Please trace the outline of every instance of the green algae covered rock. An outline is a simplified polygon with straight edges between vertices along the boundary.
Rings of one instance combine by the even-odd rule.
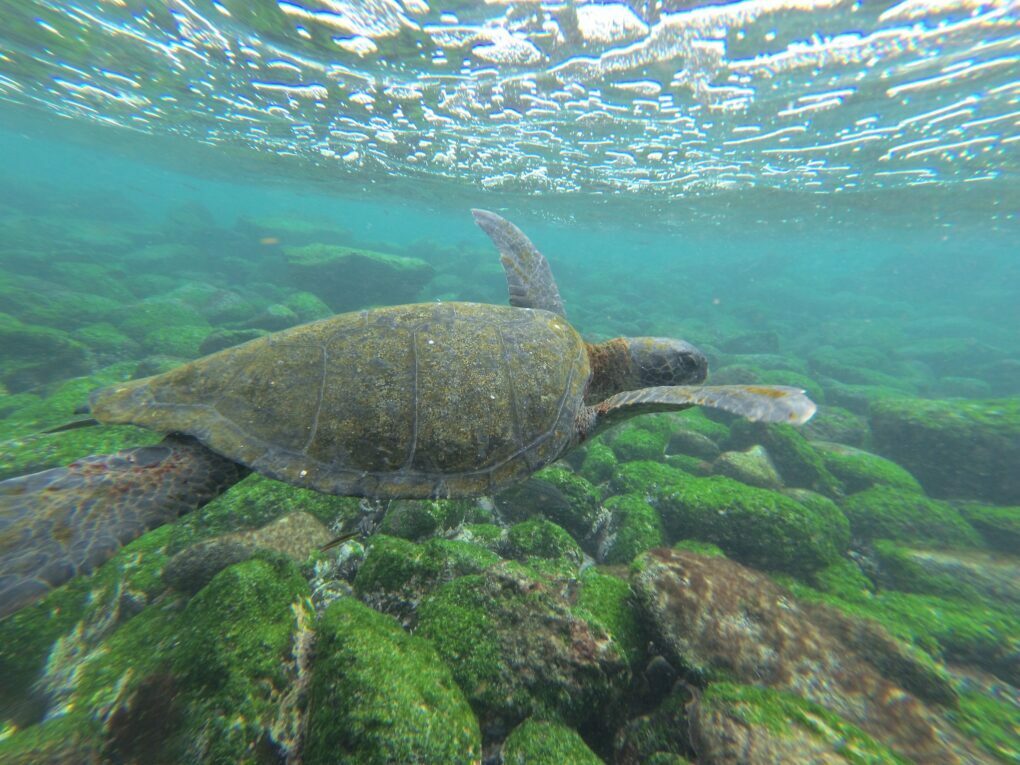
[[[601,629],[616,643],[632,668],[645,656],[649,638],[645,626],[639,621],[631,599],[630,586],[626,580],[600,571],[593,566],[581,573],[580,580],[580,591],[573,611]]]
[[[690,475],[682,470],[657,461],[643,460],[645,461],[635,461],[621,465],[614,475],[611,484],[611,490],[616,494],[635,493],[650,496],[657,492],[675,486],[680,486],[690,479]]]
[[[593,484],[597,485],[609,481],[612,477],[616,469],[618,461],[612,449],[600,440],[596,439],[589,444],[584,450],[583,459],[580,467],[579,474]]]
[[[122,358],[132,358],[140,351],[140,347],[137,343],[108,322],[98,322],[86,325],[71,332],[72,338],[96,352]]]
[[[574,730],[555,722],[528,719],[516,727],[505,740],[502,749],[502,761],[504,765],[538,765],[542,763],[569,765],[602,765],[603,761],[592,752],[578,733]]]
[[[1020,560],[1011,555],[996,555],[980,550],[928,550],[902,546],[889,540],[877,540],[872,547],[878,564],[878,577],[880,584],[890,589],[966,600],[972,602],[988,601],[1020,609]]]
[[[713,462],[712,473],[734,479],[751,486],[768,489],[782,489],[782,481],[765,448],[760,445],[755,445],[744,451],[730,451],[724,452]]]
[[[90,598],[72,616],[74,626],[54,646],[36,687],[44,690],[51,711],[66,715],[66,722],[82,740],[80,750],[103,751],[105,761],[254,763],[267,752],[282,759],[297,748],[300,712],[293,689],[300,681],[303,660],[299,658],[302,632],[308,630],[307,585],[293,564],[282,558],[254,559],[222,571],[184,607],[178,597],[145,600],[128,594],[162,590],[156,564],[162,556],[159,529],[121,550],[121,566],[104,565],[93,578]],[[74,591],[71,587],[60,588],[28,613],[45,630],[48,606],[50,627],[56,599]],[[52,721],[27,727],[4,744],[15,748],[47,736]],[[28,626],[17,613],[12,620],[16,629]],[[139,551],[148,562],[138,565]]]
[[[0,622],[0,675],[5,679],[0,685],[0,719],[8,718],[24,723],[26,713],[32,715],[38,697],[30,693],[34,685],[43,688],[63,685],[65,676],[76,674],[81,657],[90,655],[117,627],[151,602],[166,589],[159,575],[168,559],[166,549],[172,527],[162,527],[135,540],[120,550],[92,576],[76,578],[54,590],[42,600],[13,614]]]
[[[296,697],[290,693],[295,683],[300,683],[308,657],[303,654],[311,621],[308,585],[293,563],[282,556],[264,559],[257,558],[225,569],[189,601],[174,632],[175,648],[171,662],[188,704],[180,712],[187,722],[180,734],[179,745],[187,750],[201,752],[201,762],[254,761],[265,737],[279,750],[287,753],[297,747],[300,715]]]
[[[433,268],[424,260],[382,253],[360,248],[353,248],[328,244],[309,244],[301,246],[285,246],[283,250],[291,280],[295,286],[319,297],[337,313],[375,304],[390,305],[413,302],[421,289],[432,276]]]
[[[846,493],[850,494],[880,485],[919,493],[923,491],[918,481],[905,469],[888,459],[843,444],[827,442],[812,442],[822,454],[826,468],[843,483]]]
[[[910,761],[824,707],[793,694],[755,686],[730,683],[713,683],[700,695],[691,712],[692,743],[700,758],[713,763],[740,763],[744,765],[772,765],[776,763],[816,763],[856,765],[909,765]]]
[[[99,426],[51,433],[40,432],[0,441],[0,480],[52,468],[66,465],[84,456],[95,454],[109,454],[122,449],[159,443],[163,434],[131,426]]]
[[[439,530],[455,527],[463,521],[472,503],[462,500],[395,500],[390,502],[378,529],[381,533],[413,540],[420,540],[433,534]]]
[[[841,506],[849,521],[855,538],[867,540],[885,538],[913,544],[932,544],[944,546],[980,546],[980,537],[955,508],[947,503],[930,499],[919,493],[879,485],[846,497]]]
[[[763,575],[723,558],[702,556],[682,551],[656,550],[643,555],[634,565],[631,581],[642,616],[648,620],[657,643],[668,651],[668,658],[692,675],[708,680],[763,685],[825,707],[830,712],[859,727],[903,757],[918,762],[952,762],[970,756],[970,744],[952,732],[930,704],[952,704],[955,697],[945,679],[877,625],[810,602],[801,601]]]
[[[971,499],[1006,505],[1020,503],[1020,399],[948,400],[901,399],[875,403],[871,413],[872,431],[876,450],[894,460],[915,475],[927,491],[935,497]]]
[[[869,615],[893,633],[927,651],[935,658],[977,666],[1015,685],[1020,684],[1020,619],[1012,612],[992,607],[986,603],[966,601],[935,596],[887,591],[876,596],[866,609]]]
[[[310,705],[302,760],[309,765],[326,765],[341,761],[385,765],[396,763],[468,764],[481,762],[481,736],[476,718],[449,670],[426,640],[406,634],[392,618],[378,613],[352,598],[342,598],[328,607],[316,626],[317,644],[310,688]]]
[[[814,573],[810,578],[812,585],[821,591],[850,602],[865,600],[871,597],[875,590],[875,586],[872,582],[853,561],[845,559],[840,560]]]
[[[496,498],[496,503],[505,518],[511,522],[525,521],[533,516],[542,516],[564,528],[581,544],[586,543],[600,517],[600,492],[585,478],[564,467],[555,465],[539,471],[519,486],[500,493]]]
[[[947,716],[962,733],[1002,762],[1009,763],[1020,763],[1020,738],[1016,735],[1020,728],[1020,707],[1008,698],[1003,698],[993,689],[981,690],[985,691],[969,690],[960,694],[960,699],[956,708],[948,710]]]
[[[872,621],[923,656],[927,653],[930,669],[940,672],[930,659],[974,665],[1015,684],[1020,680],[1020,620],[1010,612],[982,600],[970,601],[949,597],[884,590],[874,592],[869,588],[856,588],[846,580],[842,586],[829,589],[825,594],[794,580],[784,582],[800,601],[826,604],[855,619]]]
[[[611,515],[606,531],[606,535],[599,547],[599,560],[609,564],[622,564],[629,563],[639,554],[654,547],[662,546],[665,542],[665,536],[660,518],[656,510],[640,494],[625,494],[612,497],[604,505]]]
[[[361,599],[380,610],[407,619],[412,618],[421,599],[439,584],[463,575],[480,573],[500,560],[499,556],[484,547],[467,541],[432,539],[421,545],[399,538],[376,534],[370,540],[365,561],[359,568],[353,583],[355,591]]]
[[[757,444],[764,446],[772,462],[779,472],[785,485],[809,489],[833,498],[841,496],[844,492],[841,483],[827,468],[823,457],[794,426],[783,424],[772,424],[738,421],[732,426],[729,447],[741,449]]]
[[[728,556],[751,565],[798,574],[805,574],[823,567],[839,558],[849,543],[849,528],[846,518],[832,502],[802,502],[780,493],[748,486],[728,478],[715,476],[707,478],[687,477],[683,484],[673,484],[650,492],[651,504],[659,511],[669,539],[693,538],[718,545]]]
[[[702,409],[692,409],[674,417],[675,426],[673,432],[674,436],[680,431],[691,431],[706,437],[717,444],[721,443],[729,437],[730,433],[729,427],[708,417]]]
[[[817,446],[817,442],[833,442],[863,449],[870,439],[870,433],[866,417],[837,406],[821,406],[815,416],[800,429],[804,436]]]
[[[572,537],[563,529],[552,522],[541,519],[532,519],[510,527],[507,534],[507,544],[506,549],[508,556],[523,561],[533,558],[560,560],[574,568],[579,567],[583,559],[582,551]]]
[[[352,521],[361,515],[358,499],[349,497],[337,497],[291,486],[254,473],[202,508],[185,516],[175,524],[175,542],[179,549],[198,540],[236,531],[261,527],[292,511],[300,511],[310,514],[327,527],[345,521]]]
[[[1010,506],[998,507],[972,502],[962,502],[955,505],[961,516],[975,528],[988,546],[1006,553],[1016,554],[1020,547],[1020,506]]]
[[[689,710],[693,697],[687,693],[678,690],[671,693],[652,711],[631,720],[618,730],[614,742],[614,762],[620,765],[647,765],[654,762],[663,765],[687,765],[689,761],[681,755],[693,753],[690,735],[691,728]]]
[[[593,718],[605,706],[611,704],[627,682],[626,666],[617,643],[572,612],[569,604],[553,583],[535,580],[516,564],[506,563],[489,568],[481,574],[461,577],[439,587],[419,607],[417,634],[431,640],[481,719],[483,730],[505,730],[531,716],[554,717],[574,726]]]
[[[669,438],[669,434],[649,430],[636,423],[629,423],[612,435],[610,445],[617,459],[622,462],[637,460],[654,460],[661,459],[665,451]]]
[[[87,348],[62,330],[53,328],[23,323],[14,317],[0,312],[0,345],[4,350],[4,357],[0,369],[0,381],[12,391],[22,390],[70,375],[81,374],[87,371],[89,360]]]
[[[714,460],[720,453],[720,448],[716,442],[704,434],[694,430],[678,429],[672,433],[667,448],[667,454],[671,456],[683,455],[701,460]]]
[[[146,337],[153,333],[168,333],[176,330],[191,333],[201,330],[206,334],[212,331],[211,325],[197,310],[182,301],[159,297],[121,306],[111,315],[110,320],[118,329],[144,345]]]

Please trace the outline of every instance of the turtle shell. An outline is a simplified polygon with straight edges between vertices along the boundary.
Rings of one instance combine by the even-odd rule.
[[[102,389],[92,394],[92,415],[101,422],[135,424],[156,430],[191,434],[216,452],[284,482],[332,494],[393,498],[474,496],[494,492],[557,459],[575,438],[575,423],[590,375],[587,351],[581,337],[561,316],[547,311],[468,303],[429,303],[349,313],[282,331],[191,362],[167,373]]]

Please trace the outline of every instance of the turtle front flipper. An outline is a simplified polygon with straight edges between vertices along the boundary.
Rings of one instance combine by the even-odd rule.
[[[811,418],[817,408],[802,389],[785,386],[749,385],[723,385],[719,386],[668,386],[650,387],[619,393],[608,398],[590,409],[594,412],[593,427],[585,434],[589,436],[620,421],[640,414],[682,410],[696,405],[724,410],[754,421],[802,424]]]
[[[90,573],[132,539],[210,501],[245,476],[249,470],[214,453],[191,438],[169,436],[158,445],[125,450],[109,455],[87,457],[63,468],[52,469],[0,482],[0,619],[43,596],[53,588],[79,575]]]
[[[500,253],[507,280],[511,306],[515,307],[541,309],[549,311],[565,317],[564,307],[548,263],[544,257],[520,229],[497,214],[479,209],[471,209],[474,220],[492,240]]]

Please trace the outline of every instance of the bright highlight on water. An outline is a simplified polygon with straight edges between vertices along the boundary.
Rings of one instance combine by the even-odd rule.
[[[5,2],[0,42],[0,97],[13,103],[39,105],[60,114],[148,133],[175,135],[233,152],[273,154],[287,160],[296,176],[308,165],[326,168],[337,178],[446,177],[488,189],[536,192],[642,193],[676,197],[716,189],[756,187],[834,191],[990,180],[1017,172],[1019,11],[1012,1],[951,0],[891,2],[754,0],[725,4],[513,2],[430,4],[424,0],[301,0],[44,2]]]

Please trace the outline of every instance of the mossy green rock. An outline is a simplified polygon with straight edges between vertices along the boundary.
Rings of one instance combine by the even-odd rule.
[[[970,751],[967,742],[952,733],[925,703],[952,704],[953,690],[933,668],[876,624],[795,598],[764,575],[722,558],[659,549],[642,555],[632,568],[631,582],[641,615],[649,622],[654,638],[675,665],[704,680],[758,684],[803,698],[858,726],[905,758],[918,762],[951,762]]]
[[[336,497],[294,487],[254,473],[202,508],[183,517],[175,526],[175,545],[179,549],[198,540],[240,530],[261,527],[290,512],[299,510],[310,514],[326,526],[354,520],[361,516],[358,499],[349,497]]]
[[[88,368],[89,360],[87,348],[62,330],[23,323],[12,316],[0,312],[0,347],[4,347],[4,361],[0,368],[0,379],[10,390],[19,391],[71,375],[84,373]]]
[[[381,533],[413,540],[421,540],[441,530],[457,526],[463,521],[471,503],[461,500],[395,500],[390,502],[378,529]]]
[[[404,619],[410,619],[424,596],[441,583],[463,575],[480,573],[500,560],[499,556],[482,546],[465,541],[456,540],[432,539],[421,545],[399,538],[376,534],[371,537],[365,560],[359,568],[353,583],[355,592],[373,607]]]
[[[718,444],[726,440],[730,434],[730,430],[728,426],[710,418],[702,411],[697,408],[678,415],[675,420],[674,434],[681,430],[692,431],[707,437]]]
[[[118,358],[133,358],[140,352],[140,347],[137,343],[108,322],[99,322],[86,325],[70,333],[73,338],[95,352]]]
[[[1020,706],[1008,698],[1001,698],[993,691],[982,692],[971,690],[961,694],[957,707],[948,711],[947,716],[959,730],[1000,761],[1006,763],[1020,763],[1020,711]]]
[[[877,403],[872,407],[871,420],[875,449],[908,469],[934,497],[971,499],[1006,505],[1020,503],[1020,398],[975,400],[954,399],[944,400],[899,399]]]
[[[61,603],[74,623],[51,653],[39,685],[52,693],[50,701],[69,714],[69,721],[92,721],[77,727],[86,745],[102,750],[111,761],[144,761],[165,765],[184,761],[255,763],[268,751],[281,758],[296,748],[300,711],[291,690],[300,678],[300,661],[295,658],[297,637],[307,626],[308,586],[293,564],[282,558],[254,559],[222,571],[185,606],[173,595],[146,603],[145,589],[162,590],[158,572],[166,532],[162,528],[131,544],[92,578],[91,597],[81,606],[60,602],[78,591],[69,584],[27,612],[37,617],[26,624],[17,613],[12,620],[15,627],[56,625],[54,605]],[[25,728],[24,736],[43,736],[51,723]],[[122,566],[110,566],[121,557]]]
[[[599,547],[599,560],[609,564],[627,564],[639,554],[654,547],[661,546],[665,543],[665,534],[657,511],[640,494],[626,494],[612,497],[607,501],[605,507],[611,514],[606,535]]]
[[[778,470],[785,485],[812,490],[830,497],[842,496],[843,488],[839,481],[827,468],[822,456],[795,427],[784,424],[772,424],[738,421],[732,427],[729,448],[744,449],[757,444],[764,446],[773,463]]]
[[[832,502],[801,502],[777,492],[752,487],[722,476],[699,478],[688,476],[682,484],[673,484],[654,489],[650,494],[652,506],[660,512],[669,540],[693,538],[718,545],[730,557],[754,566],[804,575],[838,560],[849,543],[849,527],[846,518]]]
[[[528,720],[515,728],[505,740],[502,749],[502,765],[540,765],[544,763],[551,765],[602,765],[602,760],[595,755],[576,731],[556,722],[535,720]]]
[[[71,714],[60,716],[18,731],[0,741],[0,761],[7,765],[96,765],[103,762],[101,758],[103,747],[95,731],[95,724],[82,714]]]
[[[511,526],[508,531],[506,551],[508,556],[525,562],[530,558],[539,558],[562,561],[571,566],[579,567],[583,559],[582,551],[575,541],[564,529],[549,521],[542,519],[533,519]]]
[[[717,475],[727,476],[750,486],[768,489],[782,489],[782,481],[765,448],[760,445],[755,445],[744,451],[731,451],[723,452],[713,463],[712,472]]]
[[[639,620],[632,601],[630,586],[626,579],[603,572],[592,566],[580,575],[580,591],[573,611],[610,636],[618,646],[631,667],[636,667],[646,653],[648,642],[647,629]]]
[[[685,691],[677,690],[670,694],[651,712],[632,719],[617,731],[614,743],[614,755],[613,762],[619,765],[647,765],[652,762],[664,765],[687,765],[688,761],[681,754],[692,754],[690,735],[690,707],[693,697]]]
[[[730,683],[713,683],[700,696],[691,711],[694,749],[708,762],[740,763],[744,765],[771,765],[775,763],[817,763],[857,765],[910,765],[910,760],[900,756],[856,726],[849,723],[820,705],[791,694],[760,687]]]
[[[1011,613],[981,601],[975,602],[951,598],[886,590],[875,593],[849,588],[841,588],[825,594],[792,580],[786,583],[801,601],[821,602],[834,607],[855,618],[873,620],[902,642],[913,646],[938,661],[948,661],[977,666],[1015,685],[1020,681],[1020,621]]]
[[[618,460],[622,462],[637,460],[653,460],[662,459],[670,435],[648,430],[636,424],[627,424],[611,438],[611,447]]]
[[[127,448],[155,444],[163,438],[162,434],[130,426],[101,426],[50,433],[40,432],[22,437],[0,441],[0,480],[51,468],[64,466],[84,456],[95,454],[108,454]]]
[[[812,443],[821,442],[833,442],[863,448],[870,441],[870,433],[867,418],[841,407],[828,405],[819,407],[818,411],[810,421],[801,427],[801,431]]]
[[[875,486],[847,497],[841,506],[849,520],[854,537],[865,540],[885,538],[913,544],[932,544],[944,546],[975,546],[981,543],[979,535],[950,504],[926,497],[922,494],[886,486]]]
[[[293,285],[320,298],[336,313],[373,305],[394,305],[413,302],[432,275],[434,269],[426,262],[419,259],[330,244],[310,244],[282,248]]]
[[[593,484],[597,485],[609,481],[612,477],[616,469],[618,461],[612,449],[600,440],[595,440],[588,445],[585,451],[579,474]]]
[[[889,589],[961,599],[973,602],[987,601],[1007,607],[1020,608],[1020,561],[1015,556],[991,554],[981,550],[927,550],[901,546],[889,540],[877,540],[873,547],[879,567],[879,582]]]
[[[961,516],[971,524],[981,535],[987,545],[1004,553],[1015,554],[1020,548],[1020,506],[993,506],[972,502],[962,502],[955,505]]]
[[[850,494],[880,485],[916,492],[923,491],[918,481],[906,470],[891,460],[840,443],[824,442],[812,443],[822,454],[826,468],[843,483],[846,493]]]
[[[519,486],[499,494],[496,498],[497,505],[506,520],[513,522],[524,521],[534,516],[544,517],[565,529],[582,544],[586,543],[600,517],[600,493],[587,479],[562,466],[552,466],[537,473]]]
[[[621,465],[614,475],[610,487],[613,492],[618,494],[633,493],[647,496],[651,496],[660,491],[664,491],[671,487],[680,487],[692,477],[684,471],[656,461],[635,461]]]
[[[189,723],[180,747],[202,752],[202,762],[255,762],[264,737],[275,738],[276,747],[286,751],[296,747],[299,712],[295,698],[288,693],[302,672],[301,633],[310,630],[309,587],[294,564],[283,557],[253,559],[225,569],[191,600],[181,616],[174,638],[179,642],[171,662],[183,688],[195,689],[184,715]]]
[[[174,330],[194,332],[203,329],[207,335],[212,329],[207,320],[195,309],[181,301],[158,298],[120,307],[110,319],[121,331],[143,344],[146,337],[152,333],[166,333]]]
[[[376,612],[352,598],[342,598],[328,607],[318,622],[316,656],[310,690],[310,704],[303,758],[310,765],[326,765],[341,761],[383,765],[394,763],[477,763],[481,761],[481,734],[473,712],[449,670],[426,640],[406,634],[392,618]]]
[[[432,640],[481,719],[483,730],[508,728],[533,715],[545,718],[557,718],[571,725],[580,725],[613,701],[627,682],[626,665],[616,644],[605,634],[571,612],[570,606],[552,582],[542,583],[524,572],[517,564],[502,564],[489,568],[483,574],[460,577],[436,589],[419,608],[417,634]]]

